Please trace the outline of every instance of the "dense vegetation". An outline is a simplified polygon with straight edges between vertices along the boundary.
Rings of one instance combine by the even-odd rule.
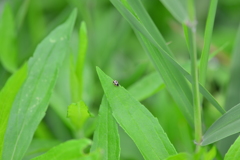
[[[163,159],[170,160],[207,159],[231,160],[240,158],[240,140],[238,136],[240,127],[240,75],[240,29],[239,25],[240,9],[240,2],[236,0],[224,1],[213,0],[209,1],[205,0],[162,0],[158,1],[136,0],[53,0],[49,1],[33,0],[0,1],[0,145],[0,159],[7,160],[33,159],[37,160],[54,159],[81,159],[138,160],[143,159],[152,160]]]

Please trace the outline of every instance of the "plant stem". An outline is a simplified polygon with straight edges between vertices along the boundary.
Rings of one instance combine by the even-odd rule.
[[[202,127],[201,116],[201,112],[200,97],[199,92],[198,69],[197,60],[196,37],[196,33],[195,29],[191,32],[193,32],[193,49],[191,66],[193,81],[192,87],[193,91],[193,97],[194,111],[194,115],[195,133],[195,141],[197,145],[197,151],[202,139]]]
[[[193,0],[189,0],[189,13],[191,21],[190,23],[189,21],[188,28],[189,48],[191,60],[191,72],[193,80],[192,84],[193,98],[194,114],[194,118],[195,138],[195,142],[197,146],[196,148],[196,152],[198,152],[200,147],[200,144],[202,140],[202,130],[201,111],[200,99],[199,90],[198,69],[197,58],[196,37],[196,20],[194,4]]]

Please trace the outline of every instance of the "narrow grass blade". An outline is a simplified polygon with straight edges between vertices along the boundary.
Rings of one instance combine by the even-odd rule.
[[[87,139],[82,139],[78,140],[71,140],[61,144],[55,147],[54,147],[44,154],[32,159],[33,160],[45,160],[49,159],[54,160],[62,160],[79,159],[83,158],[86,156],[83,151],[85,148],[91,144],[91,141]]]
[[[134,18],[134,16],[117,0],[111,0],[111,1],[115,6],[125,17],[128,20],[135,30],[135,32],[139,40],[151,59],[153,63],[163,79],[165,83],[168,90],[171,94],[174,99],[180,107],[181,110],[187,119],[189,123],[193,126],[193,117],[192,98],[192,94],[189,85],[188,85],[186,80],[182,74],[170,63],[168,63],[168,61],[163,55],[165,54],[170,57],[170,52],[168,55],[165,50],[162,49],[162,46],[167,46],[164,43],[158,44],[153,37],[153,36],[140,22],[140,20],[143,21],[142,19],[148,20],[147,16],[143,14],[143,17],[138,17],[138,19]],[[137,15],[139,16],[141,15],[138,10]],[[134,9],[135,9],[131,0],[131,4],[133,8]],[[139,33],[138,29],[139,31],[140,29],[141,33]],[[158,39],[163,39],[162,37]],[[159,46],[162,45],[161,47]]]
[[[95,150],[99,149],[103,150],[103,160],[109,160],[111,159],[116,160],[120,159],[120,141],[118,131],[118,127],[116,122],[112,115],[112,112],[107,100],[105,96],[104,96],[101,103],[98,118],[98,122],[97,127],[94,133],[93,144],[91,148],[91,152],[95,151]]]
[[[239,158],[240,156],[240,135],[228,151],[225,156],[224,160],[234,160]]]
[[[148,75],[147,75],[129,87],[128,90],[134,97],[136,100],[141,101],[149,97],[160,90],[166,87],[162,79],[157,72],[155,72]]]
[[[208,63],[209,57],[210,51],[209,53],[211,42],[212,32],[214,24],[215,15],[216,13],[218,0],[211,0],[209,9],[208,16],[206,24],[204,39],[204,43],[202,52],[200,61],[199,76],[200,83],[204,86],[205,86],[206,76]]]
[[[28,65],[28,73],[25,82],[19,91],[13,103],[9,118],[8,124],[6,132],[4,139],[3,159],[21,159],[25,153],[30,143],[34,133],[38,125],[44,116],[48,105],[51,94],[57,78],[57,74],[60,66],[65,56],[68,51],[68,44],[70,35],[72,31],[74,22],[76,17],[76,10],[74,10],[68,20],[63,24],[58,27],[53,31],[40,43],[35,51],[34,56],[29,60]]]
[[[25,64],[24,66],[13,75],[11,76],[0,93],[0,134],[0,160],[2,156],[2,155],[4,139],[5,131],[6,133],[7,125],[8,121],[10,112],[15,98],[25,79],[27,74],[27,65]]]
[[[79,34],[79,50],[76,68],[76,74],[78,78],[79,84],[79,91],[80,89],[82,93],[83,84],[82,79],[83,81],[83,70],[85,59],[85,58],[87,51],[88,44],[87,31],[86,23],[84,22],[82,22],[80,27]],[[80,98],[81,96],[83,94],[80,94]]]
[[[146,41],[148,39],[151,46],[150,48],[154,48],[155,51],[148,54],[155,65],[156,68],[159,67],[159,71],[163,72],[163,70],[167,70],[169,71],[165,72],[166,75],[170,73],[169,68],[174,68],[178,70],[177,72],[176,70],[177,76],[179,73],[183,74],[178,76],[177,80],[180,76],[184,75],[183,76],[189,81],[192,83],[192,78],[190,74],[179,65],[176,61],[171,58],[168,53],[159,46],[159,43],[154,40],[153,35],[150,34],[150,31],[147,31],[145,26],[143,26],[139,19],[141,19],[139,17],[135,17],[120,1],[116,0],[110,0],[113,4],[119,11],[124,17],[132,26],[136,33],[141,34],[146,37]],[[206,98],[208,100],[213,104],[213,106],[217,108],[221,113],[225,113],[225,111],[218,103],[213,97],[204,87],[200,85],[200,91]],[[175,101],[181,106],[182,103],[184,103],[184,106],[189,106],[190,108],[189,110],[192,110],[190,105],[185,104],[192,100],[191,96],[190,96],[187,101],[183,102]],[[187,112],[193,114],[193,112],[185,111],[185,115],[188,119],[192,119],[191,116],[193,115],[186,116]],[[173,77],[169,75],[170,81],[165,79],[164,82],[168,82],[170,83],[172,79],[175,79]],[[182,86],[178,86],[177,91],[181,92],[179,88],[179,87],[182,88]],[[161,66],[164,68],[161,68],[157,65],[161,65],[159,64],[164,64]],[[148,51],[148,47],[144,47],[146,51]],[[177,86],[177,83],[174,83],[173,86]],[[185,92],[185,93],[189,95],[189,91]],[[162,63],[164,58],[165,63],[163,63]],[[159,61],[156,64],[155,61]],[[171,93],[175,95],[177,94],[175,93]],[[182,110],[186,110],[183,107]],[[166,84],[166,85],[168,89],[168,85]],[[171,91],[174,92],[175,89]],[[181,78],[180,78],[181,81],[183,79]],[[185,94],[181,94],[181,96],[183,95]],[[163,42],[162,45],[164,44]],[[191,121],[190,124],[192,123]]]
[[[97,68],[98,75],[102,85],[103,89],[108,101],[113,113],[114,117],[119,124],[125,131],[133,140],[145,159],[149,160],[158,159],[163,159],[168,157],[168,156],[177,154],[175,149],[169,140],[158,121],[143,105],[133,98],[131,94],[122,87],[120,86],[115,86],[113,83],[113,79],[107,76],[104,72]]]
[[[173,54],[164,39],[160,32],[158,30],[151,18],[148,14],[141,2],[140,0],[127,0],[129,4],[129,5],[133,11],[132,11],[135,16],[141,23],[145,28],[148,33],[148,35],[152,37],[158,44],[158,45],[162,47],[162,49],[166,51],[169,55],[173,56]]]
[[[90,115],[88,111],[88,108],[83,101],[79,101],[78,103],[74,103],[69,106],[68,107],[68,111],[67,113],[68,119],[69,117],[72,123],[76,128],[76,129],[80,129],[84,126],[83,125],[89,117]]]
[[[216,121],[206,132],[203,137],[202,146],[207,145],[215,142],[229,136],[234,134],[240,132],[240,127],[239,129],[240,123],[240,117],[239,119],[240,111],[240,104],[238,104],[227,112]]]
[[[186,2],[183,0],[178,1],[174,0],[160,0],[163,4],[169,11],[174,17],[175,18],[181,23],[185,23],[188,19],[189,20],[187,11]]]
[[[17,35],[15,25],[15,23],[12,11],[9,5],[6,3],[4,7],[4,10],[0,19],[0,60],[5,69],[9,71],[9,72],[13,72],[16,71],[17,67],[17,50],[16,39]]]
[[[238,30],[236,37],[235,44],[232,56],[231,68],[230,73],[230,79],[229,83],[228,88],[226,99],[226,103],[225,106],[227,110],[236,105],[239,103],[240,103],[239,94],[240,96],[240,76],[239,72],[240,68],[240,64],[239,62],[240,56],[239,52],[240,54],[240,24]]]

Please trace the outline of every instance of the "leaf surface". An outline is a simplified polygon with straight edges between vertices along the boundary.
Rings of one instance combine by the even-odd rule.
[[[98,75],[102,85],[103,89],[108,101],[113,113],[114,117],[118,123],[133,140],[145,159],[149,160],[158,159],[162,159],[166,158],[170,155],[178,154],[175,149],[169,140],[158,121],[142,104],[133,98],[134,97],[120,85],[116,87],[112,82],[114,80],[107,76],[104,72],[97,68]]]
[[[76,16],[76,10],[74,10],[68,20],[63,24],[58,27],[53,31],[39,44],[34,53],[34,55],[28,62],[28,71],[26,79],[23,85],[19,91],[13,103],[9,118],[7,129],[5,135],[4,142],[3,155],[3,159],[22,159],[22,158],[29,146],[32,139],[34,133],[38,125],[44,116],[48,105],[51,94],[57,78],[58,70],[65,56],[69,49],[68,44],[70,36]]]
[[[216,121],[214,123],[206,132],[203,137],[202,146],[207,145],[215,142],[229,136],[234,134],[240,132],[240,127],[239,129],[240,123],[240,104],[237,105],[228,111],[223,115]]]
[[[120,141],[118,131],[118,127],[116,122],[112,115],[112,112],[107,100],[105,96],[104,96],[101,103],[98,118],[98,122],[97,127],[94,133],[93,146],[92,144],[91,152],[96,150],[99,149],[103,150],[103,160],[108,160],[112,159],[117,160],[120,158]]]

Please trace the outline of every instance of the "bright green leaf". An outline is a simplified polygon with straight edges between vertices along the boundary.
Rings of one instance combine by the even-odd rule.
[[[6,4],[1,18],[0,19],[0,60],[5,69],[9,71],[10,72],[14,72],[17,68],[17,60],[16,39],[16,34],[15,23],[12,11],[9,5],[7,4]]]
[[[60,66],[65,56],[68,51],[68,44],[70,36],[76,16],[76,10],[74,10],[68,20],[63,24],[58,27],[53,31],[40,43],[35,51],[34,55],[28,62],[28,73],[25,82],[18,93],[13,103],[9,118],[8,124],[6,132],[4,139],[3,159],[21,159],[25,153],[30,143],[34,133],[38,125],[44,116],[48,105],[51,94],[57,78],[57,74]]]
[[[119,124],[125,131],[133,140],[145,159],[149,160],[158,159],[162,159],[166,158],[171,155],[177,154],[175,149],[169,140],[158,121],[141,103],[134,99],[132,95],[121,86],[115,86],[112,82],[114,81],[109,77],[98,68],[97,69],[98,75],[102,85],[103,89],[108,101],[113,113],[114,117]]]
[[[103,160],[108,160],[112,159],[117,160],[120,158],[120,141],[118,131],[118,127],[116,122],[112,115],[112,112],[107,100],[105,96],[104,95],[100,108],[98,118],[98,122],[97,127],[94,133],[93,146],[92,144],[91,152],[97,150],[95,149],[99,149],[103,150]]]
[[[71,140],[61,144],[55,147],[54,147],[44,154],[32,159],[33,160],[48,160],[46,159],[53,160],[67,160],[80,159],[85,157],[85,153],[83,151],[87,146],[91,144],[91,141],[87,139],[82,139],[78,140]]]
[[[239,129],[240,123],[240,117],[239,119],[240,111],[240,104],[238,104],[227,112],[216,121],[215,122],[206,132],[203,137],[202,146],[207,145],[215,142],[229,136],[234,134],[240,132],[240,127]]]
[[[224,160],[235,160],[239,158],[240,156],[240,136],[239,136],[232,146],[230,148],[226,154]]]
[[[60,144],[60,141],[52,139],[33,139],[23,159],[30,159],[42,154],[43,153],[44,153],[51,149],[51,148]]]
[[[191,155],[187,153],[179,153],[179,154],[171,156],[170,156],[164,160],[192,160],[193,159]]]
[[[83,126],[83,125],[89,117],[90,116],[88,110],[88,108],[83,101],[79,101],[78,103],[74,103],[69,106],[68,107],[68,113],[67,115],[69,119],[70,117],[70,119],[73,124],[77,129],[81,129]]]
[[[0,158],[2,155],[3,145],[4,141],[4,137],[6,130],[10,112],[15,98],[25,79],[27,74],[27,66],[25,63],[25,65],[9,78],[9,79],[0,93],[0,116]]]

